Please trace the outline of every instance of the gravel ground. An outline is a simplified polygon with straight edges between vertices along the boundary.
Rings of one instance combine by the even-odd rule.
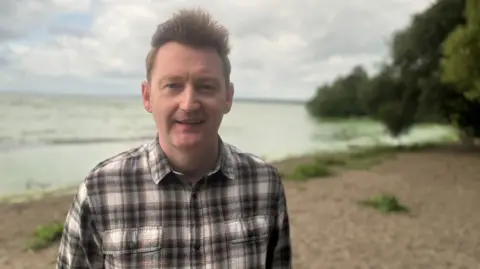
[[[475,269],[480,267],[480,155],[439,149],[422,152],[400,154],[368,170],[346,171],[336,176],[301,183],[285,182],[291,219],[295,269],[311,268],[320,269],[339,268],[343,269],[382,268],[395,269],[426,268],[456,268]],[[63,220],[71,199],[69,195],[13,204],[0,204],[0,268],[18,269],[23,268],[53,268],[57,249],[56,245],[36,253],[25,251],[26,242],[37,225],[56,220]],[[358,200],[385,193],[393,194],[411,210],[408,214],[384,215],[375,210],[358,205]]]

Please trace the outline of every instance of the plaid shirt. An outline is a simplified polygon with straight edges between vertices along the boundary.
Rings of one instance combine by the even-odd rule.
[[[221,142],[221,152],[217,169],[194,185],[183,182],[172,171],[157,139],[99,163],[81,184],[67,215],[56,268],[63,269],[135,268],[139,269],[156,268],[205,268],[214,269],[237,268],[241,269],[258,268],[271,268],[284,269],[291,268],[291,253],[289,221],[283,184],[276,169],[250,154],[243,152],[231,145]]]

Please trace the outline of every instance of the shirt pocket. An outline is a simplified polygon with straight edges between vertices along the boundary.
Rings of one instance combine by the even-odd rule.
[[[257,215],[255,216],[231,219],[226,221],[226,232],[228,244],[229,268],[261,268],[265,266],[270,230],[269,220],[267,216],[263,215]]]
[[[162,244],[163,232],[162,227],[150,226],[149,227],[125,228],[114,229],[105,231],[102,237],[103,244],[102,246],[102,250],[105,255],[105,264],[106,268],[161,268],[160,263],[161,259],[160,252]]]

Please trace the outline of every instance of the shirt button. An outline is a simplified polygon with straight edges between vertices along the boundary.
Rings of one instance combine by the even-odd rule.
[[[192,199],[197,199],[197,194],[195,193],[192,194]]]
[[[194,245],[194,249],[198,251],[199,249],[200,251],[201,246],[202,245],[198,242],[197,241]]]

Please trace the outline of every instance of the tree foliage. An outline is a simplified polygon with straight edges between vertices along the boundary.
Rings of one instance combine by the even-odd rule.
[[[381,67],[378,73],[371,77],[358,65],[348,75],[337,78],[332,84],[319,87],[316,94],[307,104],[308,111],[315,117],[334,117],[338,118],[368,116],[383,122],[392,136],[397,136],[408,131],[414,123],[429,121],[449,122],[462,129],[467,129],[473,134],[480,136],[480,48],[480,0],[438,0],[428,8],[413,17],[408,26],[393,33],[388,63]]]
[[[308,102],[307,107],[310,113],[315,116],[333,118],[343,118],[365,116],[366,112],[359,101],[359,95],[368,82],[368,75],[362,66],[355,66],[350,74],[336,79],[331,85],[327,84],[320,87],[317,90],[316,96]]]
[[[453,84],[458,91],[466,98],[471,101],[480,101],[480,0],[468,0],[465,11],[465,15],[467,23],[459,26],[453,31],[445,41],[443,49],[445,57],[442,63],[443,70],[442,75],[442,81]]]
[[[393,137],[397,137],[405,133],[411,128],[415,121],[415,117],[417,110],[417,101],[416,97],[411,95],[409,91],[405,91],[406,86],[404,82],[395,74],[395,70],[391,68],[385,68],[382,72],[373,79],[371,85],[371,97],[374,97],[366,106],[369,110],[371,117],[378,120],[384,124],[388,131]]]
[[[451,111],[447,110],[446,103],[446,97],[453,90],[452,87],[441,82],[440,77],[440,63],[443,57],[442,48],[442,43],[455,28],[465,23],[463,12],[465,5],[465,0],[438,0],[423,12],[415,15],[409,25],[405,28],[394,33],[391,48],[392,67],[397,69],[401,80],[405,83],[405,91],[409,91],[411,95],[415,95],[418,100],[417,120],[421,120],[426,118],[443,119],[448,118]]]

